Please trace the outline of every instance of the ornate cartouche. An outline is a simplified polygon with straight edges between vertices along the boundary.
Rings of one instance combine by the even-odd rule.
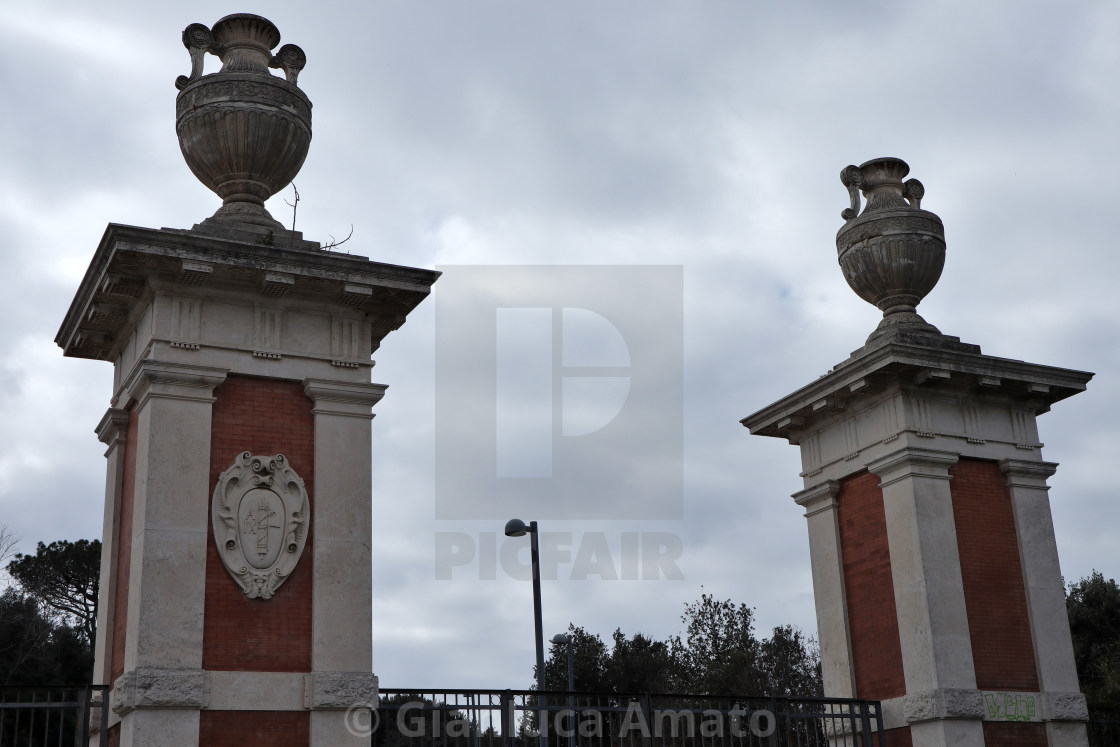
[[[849,285],[860,297],[883,311],[883,319],[868,339],[869,343],[891,333],[927,335],[941,335],[916,312],[916,306],[938,281],[945,263],[945,245],[943,224],[937,214],[919,208],[925,190],[917,179],[903,180],[910,169],[901,159],[885,157],[871,160],[857,167],[850,165],[841,171],[841,181],[848,188],[851,205],[841,213],[846,222],[837,233],[836,241],[840,266]],[[860,190],[867,203],[860,213]]]
[[[201,225],[213,228],[284,229],[264,208],[264,201],[290,183],[304,163],[311,138],[311,102],[297,86],[297,78],[307,59],[296,45],[283,45],[274,56],[271,50],[281,41],[278,29],[265,18],[250,14],[233,14],[221,19],[210,29],[201,24],[192,24],[183,31],[183,42],[191,54],[191,76],[181,76],[175,81],[178,89],[176,128],[182,152],[193,174],[224,200],[220,209]],[[204,57],[208,52],[221,58],[222,68],[218,73],[202,76]],[[269,68],[282,68],[287,79],[271,75]]]

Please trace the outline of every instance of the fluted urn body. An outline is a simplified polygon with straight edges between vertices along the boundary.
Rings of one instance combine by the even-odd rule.
[[[220,19],[211,30],[201,24],[193,24],[184,31],[183,40],[192,57],[192,73],[175,81],[178,88],[176,128],[183,156],[195,176],[224,200],[222,206],[207,223],[282,229],[282,225],[270,216],[263,202],[289,184],[298,173],[307,154],[311,138],[311,101],[296,85],[299,70],[305,65],[305,55],[296,45],[285,45],[274,56],[271,51],[280,41],[279,30],[267,19],[252,14],[236,14]],[[202,76],[204,54],[216,54],[224,64],[218,73]],[[271,75],[269,67],[285,69],[286,79]]]
[[[852,205],[841,213],[846,222],[838,231],[836,239],[839,263],[848,284],[863,299],[879,308],[885,316],[870,340],[895,328],[905,328],[909,331],[940,334],[916,313],[916,306],[935,286],[945,265],[945,245],[943,224],[937,214],[919,208],[924,189],[916,179],[902,181],[910,170],[906,163],[896,158],[878,158],[857,166],[848,166],[841,172],[841,180],[849,191]],[[860,213],[860,190],[866,199],[866,205]]]

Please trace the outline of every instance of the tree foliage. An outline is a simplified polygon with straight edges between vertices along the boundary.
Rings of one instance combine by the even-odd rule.
[[[759,640],[754,630],[754,613],[751,608],[703,593],[698,601],[686,604],[681,620],[685,630],[666,641],[654,640],[640,633],[628,637],[619,629],[614,630],[609,650],[600,637],[572,624],[568,628],[573,640],[574,689],[584,691],[718,694],[815,696],[822,694],[819,657],[815,642],[793,626],[774,627],[771,637]],[[553,644],[545,665],[547,690],[567,690],[567,645]]]
[[[10,576],[17,581],[25,593],[50,609],[63,625],[77,629],[84,638],[87,645],[92,646],[94,638],[100,569],[101,543],[97,540],[79,540],[75,542],[60,540],[48,544],[38,542],[36,555],[17,554],[7,567]]]
[[[0,594],[0,685],[82,684],[89,682],[92,671],[92,653],[81,631],[52,619],[50,615],[44,614],[41,603],[14,586]]]
[[[1120,587],[1114,579],[1105,579],[1101,573],[1094,570],[1090,575],[1071,585],[1067,597],[1067,609],[1076,665],[1081,688],[1086,696],[1091,716],[1097,718],[1120,719]]]
[[[36,555],[17,554],[5,565],[13,584],[0,594],[0,685],[84,684],[90,681],[93,663],[92,644],[94,638],[101,544],[98,540],[60,541],[46,545],[38,543]],[[11,533],[0,526],[0,562],[11,550]]]
[[[606,646],[600,637],[589,633],[581,627],[569,624],[568,635],[572,638],[573,656],[574,690],[599,691],[607,687],[606,663],[608,658]],[[550,643],[551,648],[545,662],[545,690],[568,690],[567,644]],[[533,670],[535,680],[536,666]]]

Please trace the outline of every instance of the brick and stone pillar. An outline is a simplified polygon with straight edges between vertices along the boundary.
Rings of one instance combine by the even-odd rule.
[[[183,34],[193,62],[192,74],[179,78],[178,127],[182,148],[193,171],[225,199],[217,213],[189,230],[149,229],[109,224],[56,339],[67,355],[112,361],[115,373],[109,409],[96,431],[108,448],[103,551],[94,680],[111,685],[110,745],[360,745],[369,740],[347,728],[346,710],[377,701],[371,646],[371,411],[387,387],[370,383],[373,350],[427,295],[438,274],[328,251],[272,220],[262,201],[289,182],[302,163],[310,138],[310,103],[295,82],[306,58],[289,44],[272,54],[280,35],[267,19],[243,14],[224,18],[211,29],[194,23]],[[209,52],[222,56],[223,71],[202,76],[202,57]],[[287,79],[269,74],[268,67],[283,68]]]
[[[942,334],[915,312],[915,305],[935,285],[944,263],[944,234],[938,216],[919,208],[924,189],[916,180],[902,181],[909,168],[897,159],[878,159],[841,172],[852,202],[836,241],[844,276],[860,296],[884,310],[884,319],[865,345],[822,377],[742,421],[754,434],[782,437],[801,447],[804,489],[793,496],[807,516],[825,694],[882,701],[889,745],[1085,745],[1085,701],[1078,688],[1046,481],[1057,465],[1042,461],[1036,418],[1055,402],[1084,390],[1092,374],[982,355],[979,347]],[[836,734],[834,744],[855,744],[850,736]],[[859,191],[868,201],[861,214]]]

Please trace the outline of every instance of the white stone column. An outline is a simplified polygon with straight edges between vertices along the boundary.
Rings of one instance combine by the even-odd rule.
[[[312,597],[312,669],[307,686],[307,705],[311,710],[311,744],[325,746],[368,745],[369,738],[355,733],[346,720],[347,710],[362,703],[376,704],[378,683],[372,672],[372,587],[371,546],[372,540],[371,407],[382,398],[387,387],[377,384],[306,379],[303,388],[314,403],[314,485],[312,534],[313,572]]]
[[[1058,464],[1047,462],[1005,459],[999,463],[1001,471],[1006,475],[1015,523],[1039,684],[1050,745],[1067,745],[1081,747],[1088,744],[1083,721],[1087,719],[1087,708],[1079,687],[1067,614],[1065,590],[1060,568],[1046,479],[1055,473]]]
[[[821,658],[824,692],[829,697],[856,698],[841,546],[840,541],[836,497],[840,490],[840,483],[833,479],[793,494],[794,501],[804,508],[808,527],[811,565]]]
[[[225,369],[144,360],[138,363],[125,389],[134,402],[132,412],[137,421],[133,519],[124,672],[113,689],[113,708],[121,717],[121,747],[141,747],[154,744],[197,745],[200,711],[208,702],[208,680],[201,669],[208,523],[210,442],[213,389],[225,379]]]
[[[955,453],[908,447],[891,453],[867,465],[881,481],[897,614],[906,689],[904,709],[915,747],[983,746],[983,695],[977,690],[959,557],[948,470],[959,458]]]
[[[111,684],[111,661],[116,587],[118,538],[122,488],[125,471],[125,457],[129,412],[123,409],[109,408],[95,430],[100,440],[108,446],[105,455],[107,461],[101,559],[99,579],[98,603],[92,684]],[[101,709],[94,711],[95,728],[91,728],[91,747],[100,745],[99,722],[108,716]]]

